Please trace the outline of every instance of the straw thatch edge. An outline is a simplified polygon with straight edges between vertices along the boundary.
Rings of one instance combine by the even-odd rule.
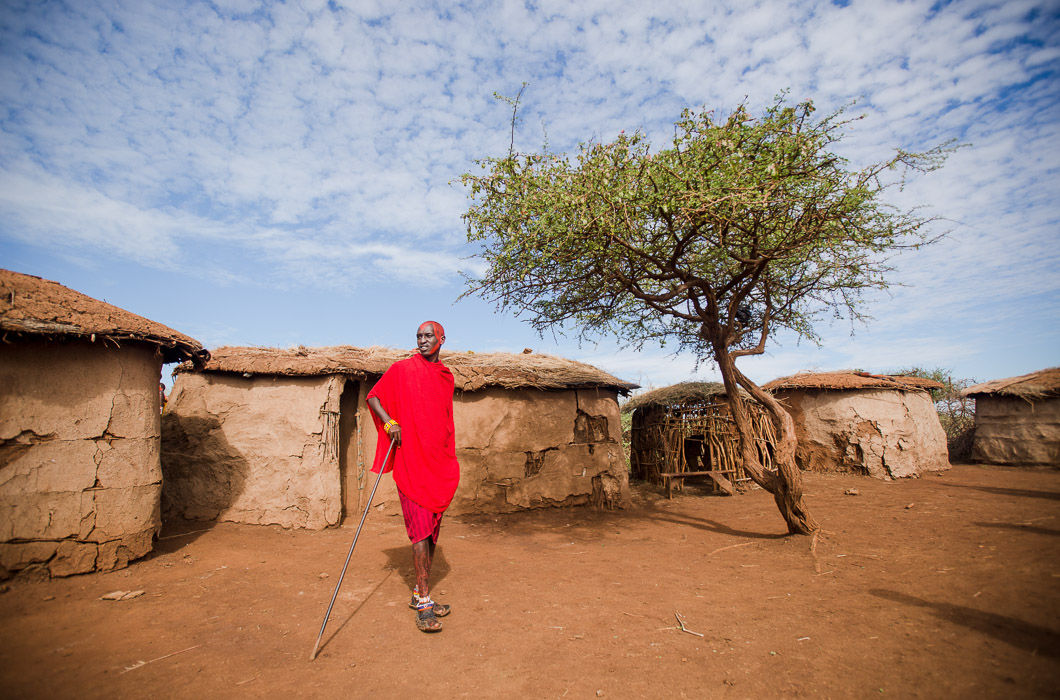
[[[628,413],[634,410],[650,406],[671,406],[684,405],[724,398],[727,394],[724,384],[719,382],[687,381],[656,389],[634,396],[624,403],[621,409],[623,413]],[[747,399],[751,397],[740,388],[740,395]]]
[[[379,347],[360,348],[351,346],[335,346],[311,348],[302,346],[286,349],[259,347],[226,347],[213,349],[210,360],[200,369],[184,362],[173,373],[196,372],[235,374],[246,376],[317,376],[341,374],[360,380],[381,376],[394,362],[412,356],[416,351]],[[591,365],[545,354],[482,353],[444,351],[439,358],[452,371],[457,391],[473,391],[487,387],[557,389],[603,388],[626,394],[639,385],[621,380]]]
[[[199,341],[164,325],[76,291],[54,281],[0,268],[0,331],[5,339],[35,337],[51,340],[73,338],[112,343],[118,347],[123,343],[138,343],[156,346],[161,351],[164,362],[187,361],[202,363],[208,355]]]
[[[974,385],[962,391],[962,396],[967,397],[998,395],[1016,397],[1031,401],[1060,395],[1060,367],[1051,367],[1023,375],[1007,378],[997,379]]]
[[[846,391],[885,389],[910,392],[937,389],[943,386],[940,382],[922,377],[894,375],[879,375],[855,371],[838,371],[834,372],[800,373],[775,379],[763,385],[762,388],[774,393],[778,391],[797,390]]]

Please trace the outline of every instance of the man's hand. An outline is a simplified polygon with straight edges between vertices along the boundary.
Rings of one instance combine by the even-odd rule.
[[[396,446],[401,446],[401,427],[396,423],[394,423],[387,432],[389,438],[394,442]]]

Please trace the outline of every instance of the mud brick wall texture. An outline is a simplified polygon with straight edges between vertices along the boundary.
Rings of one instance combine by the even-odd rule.
[[[884,480],[918,475],[922,472],[949,469],[946,437],[928,392],[922,391],[895,391],[884,389],[867,389],[854,391],[810,390],[777,390],[775,395],[790,411],[795,424],[798,442],[796,461],[801,469],[818,472],[853,472]]]
[[[1060,466],[1060,397],[1052,396],[1031,400],[1020,397],[993,395],[976,397],[975,432],[973,442],[972,459],[978,462],[1011,465],[1043,465]]]
[[[550,506],[593,505],[601,507],[619,507],[629,499],[628,473],[621,438],[621,425],[616,393],[602,389],[587,389],[552,391],[492,389],[459,393],[453,409],[457,433],[457,454],[462,466],[462,481],[453,502],[454,512],[506,512]]]
[[[190,519],[217,520],[318,529],[336,524],[363,508],[376,476],[367,472],[375,453],[376,432],[364,399],[373,381],[358,381],[338,375],[295,377],[184,372],[177,375],[163,425],[164,512]],[[461,482],[448,513],[496,513],[543,507],[582,505],[617,508],[629,501],[629,488],[616,391],[607,389],[540,390],[492,387],[456,392],[454,404],[457,456],[461,464]],[[392,479],[384,475],[374,503],[388,511],[399,507]]]
[[[116,569],[149,552],[160,524],[160,496],[161,492],[159,379],[163,360],[154,347],[135,344],[117,345],[82,341],[55,342],[23,341],[0,346],[0,560],[0,576],[34,567],[55,576]]]
[[[230,375],[185,373],[177,375],[164,418],[163,433],[164,513],[192,520],[214,520],[316,529],[339,523],[341,518],[340,469],[337,419],[344,378],[337,376],[293,377],[255,376],[248,378]]]

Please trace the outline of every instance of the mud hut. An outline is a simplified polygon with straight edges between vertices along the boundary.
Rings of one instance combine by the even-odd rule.
[[[412,355],[412,351],[342,346],[286,349],[220,347],[202,369],[187,363],[178,367],[163,427],[164,512],[190,519],[214,519],[317,529],[339,523],[345,515],[360,511],[375,478],[369,473],[377,436],[366,403],[367,393],[392,362]],[[462,466],[461,480],[450,513],[504,512],[537,507],[587,504],[618,505],[628,499],[628,477],[623,453],[617,396],[635,387],[589,365],[546,355],[458,353],[443,352],[441,358],[455,375],[454,416],[457,454]],[[392,479],[384,477],[376,500],[397,504]]]
[[[915,476],[924,471],[939,471],[949,467],[947,440],[928,390],[941,387],[939,383],[926,378],[869,374],[864,372],[842,371],[822,373],[802,373],[774,380],[762,386],[774,394],[790,412],[795,423],[797,441],[796,462],[803,470],[821,472],[855,472],[883,479]]]
[[[165,326],[41,278],[0,269],[0,439],[0,575],[28,568],[42,569],[55,576],[118,568],[149,552],[158,527],[161,486],[159,382],[163,363],[202,357],[201,343]]]
[[[1047,465],[1060,466],[1060,367],[1054,367],[1024,375],[991,381],[975,385],[962,392],[963,396],[975,399],[975,430],[972,449],[972,460],[997,464]]]
[[[631,413],[630,457],[632,477],[666,485],[668,496],[674,488],[681,489],[686,478],[698,476],[707,477],[718,491],[731,495],[735,493],[734,485],[749,480],[739,455],[739,438],[732,419],[723,384],[712,382],[684,382],[635,396],[623,405],[622,412]],[[760,459],[766,469],[771,468],[776,440],[773,426],[760,405],[741,391],[747,404]]]

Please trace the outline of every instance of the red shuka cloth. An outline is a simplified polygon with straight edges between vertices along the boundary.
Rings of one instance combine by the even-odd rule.
[[[368,397],[377,397],[386,411],[401,427],[402,444],[396,447],[386,470],[391,471],[398,489],[414,502],[435,513],[442,513],[449,506],[459,482],[459,464],[455,455],[455,436],[452,405],[455,378],[442,362],[432,363],[418,354],[394,363],[368,393]],[[378,473],[390,444],[381,420],[371,411],[378,433],[377,448],[372,471]]]

